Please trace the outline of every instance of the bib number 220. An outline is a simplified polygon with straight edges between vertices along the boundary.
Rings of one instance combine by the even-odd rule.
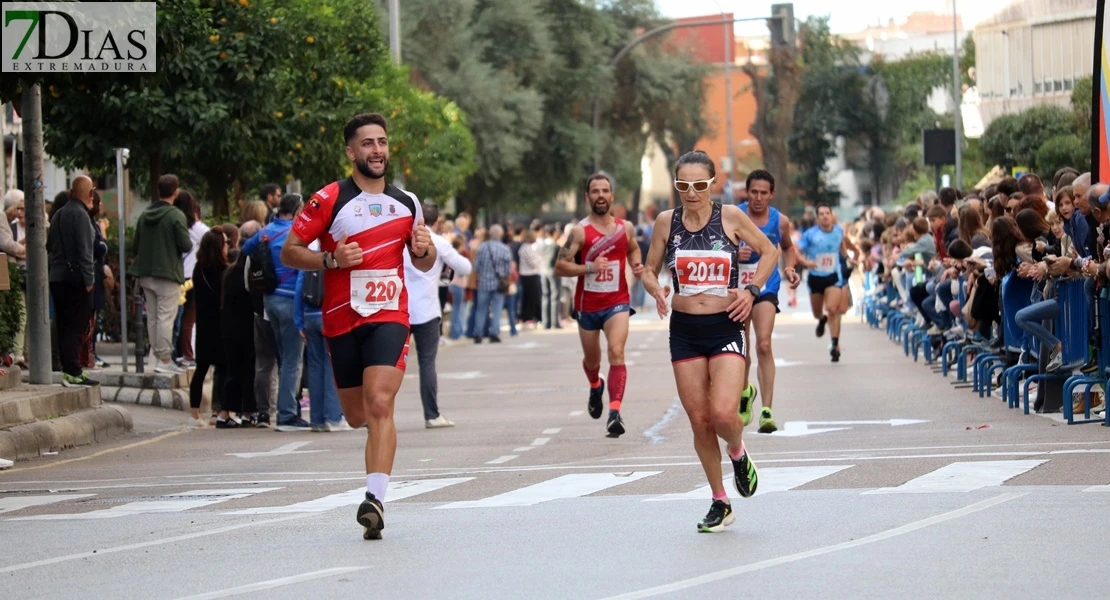
[[[351,272],[351,308],[362,316],[367,317],[383,310],[399,310],[399,300],[402,287],[402,282],[397,270],[361,270]]]

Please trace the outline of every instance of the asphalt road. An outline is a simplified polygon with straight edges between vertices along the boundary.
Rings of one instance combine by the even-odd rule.
[[[589,419],[576,330],[525,333],[497,345],[458,344],[440,350],[441,411],[458,426],[441,430],[424,429],[414,367],[396,405],[399,449],[387,502],[384,540],[364,541],[353,516],[364,485],[362,433],[278,433],[271,430],[182,430],[186,414],[138,408],[133,436],[19,465],[0,475],[0,598],[305,598],[672,598],[705,597],[835,598],[1105,598],[1110,542],[1110,430],[1098,425],[1066,426],[1051,418],[1025,414],[951,386],[924,366],[906,358],[882,333],[855,323],[844,328],[841,363],[828,363],[827,339],[817,340],[803,309],[785,309],[774,339],[779,371],[774,414],[784,434],[746,433],[747,444],[761,472],[758,494],[746,500],[730,494],[739,519],[722,534],[698,534],[694,528],[711,503],[669,369],[666,325],[652,315],[637,315],[628,346],[629,379],[623,413],[629,433],[617,440],[604,437],[604,421]]]

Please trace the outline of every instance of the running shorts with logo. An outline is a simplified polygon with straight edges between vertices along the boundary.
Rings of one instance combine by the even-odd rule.
[[[622,219],[614,219],[614,230],[608,234],[601,232],[585,219],[579,223],[583,228],[585,239],[576,259],[577,264],[587,264],[603,256],[608,259],[608,268],[581,276],[577,280],[573,304],[574,314],[580,329],[588,331],[601,330],[608,319],[622,312],[630,312],[630,297],[625,272],[628,249],[628,236]]]
[[[363,251],[361,264],[348,269],[329,269],[324,272],[323,333],[328,340],[336,382],[340,389],[362,385],[362,371],[369,366],[393,366],[404,369],[406,363],[409,325],[408,296],[404,280],[404,256],[416,225],[423,217],[420,204],[414,195],[387,184],[382,195],[363,192],[351,178],[331,183],[314,194],[294,223],[293,231],[308,243],[319,239],[322,251],[333,252],[345,234],[348,242],[358,243]]]
[[[727,312],[699,315],[674,311],[670,320],[670,336],[669,341],[672,364],[701,359],[711,359],[725,355],[735,355],[747,360],[747,351],[746,338],[741,324],[731,319]]]
[[[778,297],[781,285],[781,275],[778,269],[776,268],[761,289],[761,293],[753,303],[770,302],[776,307],[776,313],[781,312],[778,308],[779,304]],[[768,238],[775,247],[781,249],[781,213],[773,207],[768,207],[768,221],[762,226],[756,225]],[[741,261],[738,266],[739,272],[739,287],[745,287],[753,282],[760,258],[759,254],[753,251],[748,261]],[[749,204],[745,203],[739,207],[747,214]]]

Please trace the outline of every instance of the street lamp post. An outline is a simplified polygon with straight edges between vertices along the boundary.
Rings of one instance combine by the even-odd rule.
[[[727,18],[719,1],[713,0],[718,8],[724,23],[723,27],[724,35],[724,75],[726,126],[727,155],[728,159],[726,167],[727,173],[727,178],[724,188],[725,192],[730,194],[729,200],[731,200],[732,181],[735,161],[732,121],[731,67],[731,37],[728,30],[734,25]]]
[[[962,177],[962,123],[961,102],[962,98],[959,68],[959,43],[958,34],[956,0],[952,0],[953,20],[953,81],[955,152],[955,179],[954,188],[959,189],[963,188]]]

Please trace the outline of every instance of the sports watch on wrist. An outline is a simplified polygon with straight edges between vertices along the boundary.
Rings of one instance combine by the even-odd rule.
[[[751,294],[754,298],[758,298],[761,292],[761,288],[753,284],[749,284],[743,288]]]

